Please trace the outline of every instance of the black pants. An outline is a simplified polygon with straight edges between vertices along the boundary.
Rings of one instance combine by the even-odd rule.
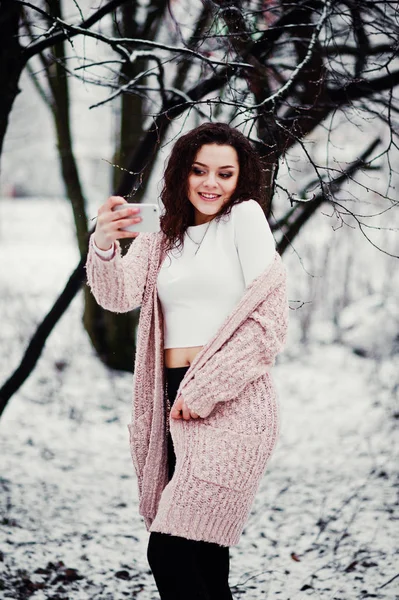
[[[147,556],[160,596],[161,600],[232,600],[232,595],[228,584],[229,568],[229,548],[213,543],[191,540],[181,537],[155,532],[151,532],[149,542]],[[188,367],[166,368],[165,373],[167,395],[172,405],[176,397],[176,393]],[[169,480],[172,477],[176,463],[172,440],[169,434],[168,441]]]

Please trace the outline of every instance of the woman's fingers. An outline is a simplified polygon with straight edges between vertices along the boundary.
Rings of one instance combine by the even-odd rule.
[[[170,414],[172,418],[177,419],[182,419],[182,415],[181,413],[183,401],[182,397],[179,397],[174,403],[171,409],[171,413]]]
[[[110,196],[106,201],[98,210],[98,213],[101,214],[105,212],[112,211],[115,206],[124,204],[128,204],[126,200],[123,197],[119,196]]]
[[[111,212],[111,220],[116,221],[120,219],[128,218],[132,218],[137,215],[140,211],[140,207],[133,207],[121,205],[116,205]]]
[[[191,416],[190,411],[187,406],[185,402],[183,401],[182,407],[182,411],[183,419],[186,420],[190,420]]]
[[[200,418],[198,414],[188,408],[181,395],[174,403],[170,413],[172,418],[179,419],[190,420],[191,418],[195,419]]]
[[[114,242],[118,239],[125,238],[132,238],[137,237],[138,232],[126,231],[122,230],[126,227],[140,223],[142,220],[139,215],[140,211],[140,207],[132,207],[122,196],[110,196],[107,200],[98,210],[98,216],[95,231],[95,242],[99,248],[111,247]]]
[[[116,230],[121,229],[128,226],[136,224],[142,221],[142,217],[133,217],[135,218],[129,217],[131,218],[123,218],[113,221],[110,225],[111,229]]]
[[[124,205],[122,204],[128,205],[128,203],[124,197],[120,196],[110,196],[107,200],[105,204],[107,208],[107,209],[112,210],[118,205]]]
[[[171,413],[171,418],[176,419],[182,419],[182,414],[174,408],[172,408]]]

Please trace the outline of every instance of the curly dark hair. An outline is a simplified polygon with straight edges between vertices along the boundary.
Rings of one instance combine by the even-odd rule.
[[[255,148],[242,133],[226,124],[222,123],[205,123],[181,136],[175,143],[167,163],[164,175],[164,183],[161,196],[165,211],[161,218],[161,229],[167,238],[166,249],[169,250],[174,247],[181,247],[186,229],[194,223],[194,208],[188,198],[188,178],[197,154],[201,147],[206,144],[230,145],[237,151],[239,163],[239,175],[236,189],[229,200],[213,218],[219,219],[222,215],[230,213],[232,206],[250,198],[256,200],[265,211],[266,196],[264,189],[264,177],[261,160]]]

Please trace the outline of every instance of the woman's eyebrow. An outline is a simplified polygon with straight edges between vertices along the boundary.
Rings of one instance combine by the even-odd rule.
[[[224,169],[228,168],[235,169],[236,167],[232,165],[228,165],[224,166],[218,167],[220,169]],[[196,161],[192,164],[196,164],[206,168],[208,168],[208,166],[200,162]]]

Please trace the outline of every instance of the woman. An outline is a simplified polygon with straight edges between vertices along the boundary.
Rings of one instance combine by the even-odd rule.
[[[138,212],[121,197],[111,197],[99,210],[97,226],[91,238],[87,266],[88,282],[99,304],[110,311],[125,312],[141,305],[134,378],[133,418],[129,425],[131,453],[138,480],[140,509],[150,534],[147,557],[162,599],[232,599],[229,587],[229,546],[238,543],[261,477],[277,441],[279,429],[278,403],[270,370],[285,342],[288,317],[286,274],[262,208],[262,168],[257,154],[245,136],[227,125],[206,123],[178,139],[168,161],[161,198],[165,208],[159,233],[136,234],[121,229],[140,220]],[[137,237],[122,259],[118,238]],[[120,203],[127,207],[114,213],[112,209]]]

